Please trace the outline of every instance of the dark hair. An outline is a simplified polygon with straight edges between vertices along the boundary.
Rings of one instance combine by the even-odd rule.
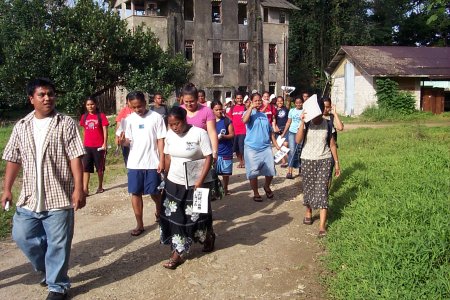
[[[322,97],[321,101],[322,100],[324,102],[330,102],[331,105],[332,102],[330,97]]]
[[[26,87],[26,91],[28,96],[33,96],[34,93],[37,88],[42,87],[50,88],[55,93],[56,91],[54,83],[49,79],[47,78],[37,78],[28,82],[28,83]]]
[[[94,103],[96,106],[96,113],[100,112],[99,111],[98,103],[96,98],[93,96],[88,96],[84,102],[84,106],[86,106],[87,102],[90,101],[94,102]]]
[[[260,96],[258,97],[262,98],[261,93],[260,95],[257,91],[256,93],[254,93],[250,96],[250,100],[253,101],[253,98],[256,96]]]
[[[153,96],[153,97],[157,97],[155,96],[159,95],[164,98],[162,93],[160,92],[155,92]]]
[[[128,93],[126,97],[127,101],[136,100],[140,100],[142,102],[146,103],[146,101],[144,93],[139,91],[133,91],[129,93]]]
[[[179,120],[186,122],[186,117],[187,113],[186,110],[179,106],[173,106],[170,110],[168,114],[168,117],[172,116]]]
[[[321,99],[317,99],[317,102],[322,113],[323,115],[324,109],[325,107],[323,98]]]
[[[298,100],[300,100],[303,104],[303,98],[301,96],[297,96],[296,98],[295,96],[294,103]]]
[[[189,95],[191,96],[195,98],[193,99],[198,99],[198,91],[194,84],[190,83],[189,83],[183,88],[182,93],[183,96]]]
[[[270,92],[268,91],[263,91],[262,95],[263,95],[267,93],[270,97]],[[260,94],[260,96],[261,96],[261,95]]]
[[[244,97],[244,93],[240,91],[236,91],[235,94],[235,98],[240,95],[240,96]]]
[[[205,97],[206,95],[205,90],[201,89],[199,89],[197,93],[199,94],[202,93]]]
[[[215,100],[211,102],[210,107],[212,109],[217,105],[219,105],[223,107],[223,106],[222,102],[218,100]]]

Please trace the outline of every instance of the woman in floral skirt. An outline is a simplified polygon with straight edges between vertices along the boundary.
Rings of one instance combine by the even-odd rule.
[[[212,214],[210,202],[208,200],[208,214],[193,213],[193,194],[195,189],[202,187],[212,162],[212,151],[211,144],[206,131],[188,124],[186,120],[186,111],[180,107],[173,107],[169,113],[168,120],[169,129],[165,141],[165,171],[167,175],[165,183],[165,192],[162,201],[162,207],[160,221],[162,243],[171,245],[171,255],[169,259],[163,266],[169,269],[174,269],[184,262],[185,256],[193,242],[204,243],[203,252],[210,252],[214,250],[215,235],[212,229]],[[205,158],[201,172],[194,185],[186,188],[185,183],[185,162]]]

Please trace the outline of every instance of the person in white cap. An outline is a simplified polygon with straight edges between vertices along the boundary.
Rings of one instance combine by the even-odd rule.
[[[226,98],[225,103],[225,113],[228,114],[230,110],[233,105],[233,101],[232,98],[228,98],[230,97]]]

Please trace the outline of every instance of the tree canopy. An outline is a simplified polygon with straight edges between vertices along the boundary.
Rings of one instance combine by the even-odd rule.
[[[297,86],[301,90],[309,89],[316,90],[322,89],[326,80],[324,70],[341,45],[367,45],[386,46],[390,45],[407,46],[448,46],[450,41],[450,3],[444,0],[338,0],[289,0],[301,9],[297,11],[292,11],[290,19],[289,70],[290,84]]]
[[[167,96],[177,87],[188,81],[190,66],[181,55],[172,55],[162,50],[153,34],[149,31],[139,28],[133,33],[127,29],[126,22],[121,20],[118,15],[91,0],[79,0],[72,6],[65,5],[66,1],[56,0],[0,0],[0,106],[19,106],[27,103],[24,88],[28,80],[37,77],[48,77],[55,82],[59,99],[58,104],[61,109],[73,113],[78,111],[84,98],[89,95],[97,95],[110,88],[119,84],[131,89],[141,89],[146,92],[162,91]]]

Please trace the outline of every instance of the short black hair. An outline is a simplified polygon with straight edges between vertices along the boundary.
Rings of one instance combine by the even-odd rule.
[[[37,78],[28,82],[28,83],[26,87],[26,92],[28,96],[33,96],[34,93],[37,88],[42,87],[46,87],[52,89],[52,90],[55,94],[56,91],[54,83],[49,79],[47,78]]]
[[[220,105],[222,108],[223,106],[222,102],[218,100],[215,100],[211,102],[210,107],[212,110],[216,105]]]
[[[179,106],[173,106],[170,110],[168,114],[168,117],[172,116],[179,120],[186,122],[186,117],[187,113],[185,109]]]
[[[142,102],[146,103],[146,101],[144,93],[140,91],[133,91],[129,93],[128,93],[126,97],[127,101],[135,100],[136,99],[141,101]]]

